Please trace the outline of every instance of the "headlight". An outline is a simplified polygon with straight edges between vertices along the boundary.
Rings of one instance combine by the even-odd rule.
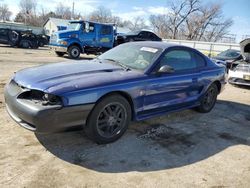
[[[60,102],[60,98],[59,97],[52,94],[45,93],[43,96],[43,101],[44,99],[43,105],[48,105],[49,104],[53,105],[61,103]]]
[[[36,103],[44,105],[58,105],[62,104],[62,101],[60,97],[52,94],[45,93],[41,91],[37,90],[29,90],[22,93],[18,96],[18,98],[23,99],[30,100]]]
[[[66,46],[67,44],[67,42],[65,41],[59,41],[59,44],[64,45]]]

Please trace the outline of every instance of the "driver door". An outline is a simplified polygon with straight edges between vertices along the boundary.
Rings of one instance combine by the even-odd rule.
[[[170,66],[175,69],[173,73],[167,73],[159,75],[154,73],[150,75],[150,78],[147,84],[145,97],[144,100],[144,106],[143,108],[145,112],[157,113],[159,111],[170,111],[187,106],[193,105],[197,101],[201,88],[199,82],[200,73],[192,54],[188,49],[177,48],[169,51],[164,55],[157,66],[156,71],[162,66],[166,65]]]
[[[86,46],[91,47],[95,47],[97,43],[96,38],[96,31],[97,29],[95,28],[95,24],[87,22],[85,22],[82,26],[82,31],[80,39],[82,46],[82,47]]]

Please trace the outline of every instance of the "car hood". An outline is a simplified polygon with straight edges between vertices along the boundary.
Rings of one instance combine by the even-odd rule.
[[[114,64],[103,62],[105,63],[100,63],[96,60],[92,60],[90,61],[81,61],[71,62],[57,63],[34,67],[22,70],[16,73],[14,77],[15,82],[24,87],[30,89],[34,89],[39,90],[50,93],[57,94],[61,94],[67,92],[89,88],[117,83],[118,82],[127,81],[130,79],[138,78],[143,76],[143,73],[133,70],[127,71],[119,66]]]
[[[226,61],[230,61],[231,60],[232,61],[238,58],[239,57],[233,57],[235,58],[223,56],[215,56],[214,59],[219,60]]]
[[[248,38],[240,42],[241,54],[242,54],[245,61],[250,62],[250,38]]]
[[[55,33],[57,34],[59,38],[70,38],[70,36],[74,34],[78,34],[80,32],[76,30],[61,30],[63,31],[59,31]]]

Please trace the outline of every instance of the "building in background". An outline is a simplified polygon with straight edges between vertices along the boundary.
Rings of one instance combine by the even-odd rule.
[[[47,18],[49,19],[45,22],[43,26],[45,31],[46,35],[51,36],[51,34],[55,32],[60,30],[64,30],[66,29],[68,25],[70,20],[61,19],[57,18]]]

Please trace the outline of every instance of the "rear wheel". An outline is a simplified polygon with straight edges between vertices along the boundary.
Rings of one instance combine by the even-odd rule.
[[[81,51],[79,47],[77,46],[70,46],[68,50],[68,54],[70,58],[75,59],[79,58]]]
[[[200,106],[197,109],[199,112],[206,113],[211,111],[214,106],[216,102],[218,93],[218,89],[217,85],[213,83],[207,90],[203,97],[202,97],[200,102],[201,102]]]
[[[56,55],[60,57],[61,57],[66,53],[62,52],[59,52],[55,51]]]
[[[20,47],[23,48],[30,48],[31,46],[30,41],[26,40],[21,40],[20,43]]]
[[[39,41],[38,43],[39,47],[43,47],[45,45],[43,41]]]
[[[18,34],[16,31],[11,30],[8,32],[9,44],[12,46],[16,46],[17,45],[20,38],[19,32]]]
[[[84,129],[88,137],[94,141],[99,144],[104,144],[116,141],[118,139],[122,136],[127,129],[129,123],[131,119],[131,109],[130,105],[127,100],[123,97],[119,95],[112,95],[105,98],[98,103],[94,108],[90,115],[89,115],[85,129]]]

